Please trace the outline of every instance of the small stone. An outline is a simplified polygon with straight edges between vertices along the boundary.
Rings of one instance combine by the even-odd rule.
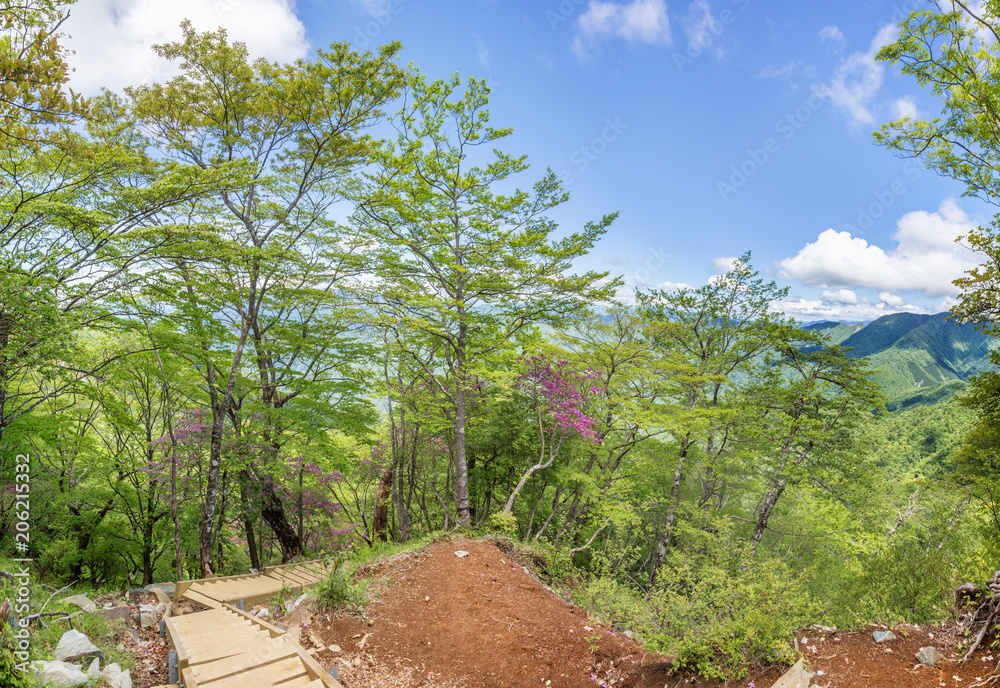
[[[92,679],[97,679],[100,675],[100,658],[95,658],[88,669],[87,672],[88,677]]]
[[[875,642],[880,643],[894,640],[898,639],[892,631],[874,631],[873,634],[873,638]]]
[[[158,621],[157,610],[153,605],[139,604],[139,623],[142,628],[149,628],[156,625],[157,621]]]
[[[76,630],[70,630],[63,634],[54,652],[54,658],[58,661],[71,661],[88,660],[94,658],[103,658],[103,653],[89,639],[86,635]]]
[[[373,620],[368,620],[367,625],[370,627],[374,625],[375,621]]]
[[[430,597],[429,596],[425,596],[425,602],[429,602]]]
[[[786,672],[777,682],[773,684],[772,688],[809,688],[811,679],[813,678],[814,674],[804,668],[804,663],[803,659],[799,659],[797,663]]]
[[[454,552],[455,556],[461,558],[467,557],[469,556],[469,552],[460,550]]]
[[[74,605],[88,612],[96,611],[98,606],[85,595],[80,594],[78,595],[74,595],[63,599],[62,603]]]
[[[624,630],[624,635],[629,638],[633,638],[633,634],[632,631],[628,630],[626,630],[625,632]]]
[[[117,663],[112,663],[105,668],[101,675],[104,680],[113,688],[132,688],[132,681],[130,673],[127,669],[123,671]]]
[[[337,645],[331,645],[327,648],[330,652],[335,653],[339,653],[343,650]]]
[[[85,685],[89,679],[77,666],[60,661],[34,661],[32,665],[32,670],[40,679],[42,683],[54,686],[65,686],[69,687]]]
[[[171,598],[162,588],[156,587],[151,587],[150,590],[160,603],[165,604],[171,602]]]
[[[157,583],[146,586],[148,590],[155,594],[155,590],[159,589],[171,598],[175,595],[176,589],[175,583],[171,582],[167,582],[163,583]]]
[[[923,647],[916,653],[915,658],[921,664],[931,667],[935,667],[936,663],[943,659],[943,655],[933,646],[926,646],[928,647]]]

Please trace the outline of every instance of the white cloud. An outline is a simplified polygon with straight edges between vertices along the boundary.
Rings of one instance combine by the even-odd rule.
[[[844,44],[844,36],[840,29],[834,25],[827,25],[817,33],[821,41],[830,40],[837,43]]]
[[[821,295],[821,300],[831,302],[843,304],[858,304],[858,298],[854,290],[848,289],[840,289],[835,291],[824,291]]]
[[[671,33],[665,0],[634,0],[630,3],[622,4],[597,0],[591,0],[586,10],[577,21],[578,32],[572,43],[572,49],[578,58],[584,59],[590,56],[602,38],[620,38],[630,43],[661,44],[669,45],[671,41]]]
[[[711,45],[714,39],[722,30],[722,26],[713,16],[707,0],[694,0],[689,7],[689,12],[684,21],[684,31],[688,38],[688,43],[690,51],[698,51]]]
[[[840,232],[830,229],[821,233],[815,242],[808,244],[793,257],[778,261],[776,268],[779,277],[827,289],[869,287],[892,293],[900,291],[918,291],[929,297],[956,296],[959,290],[950,282],[981,262],[975,253],[954,241],[977,227],[953,200],[945,200],[937,212],[916,211],[899,218],[893,238],[898,245],[887,251],[847,232]]]
[[[912,97],[907,96],[895,100],[892,105],[894,116],[897,119],[908,117],[915,120],[919,118],[916,104]]]
[[[656,289],[671,292],[681,290],[693,290],[697,288],[686,283],[681,283],[669,281],[665,281],[656,285]]]
[[[718,257],[713,260],[713,272],[717,275],[721,275],[732,271],[733,269],[739,261],[739,257]]]
[[[62,27],[72,36],[66,42],[67,47],[77,53],[69,61],[74,70],[69,83],[74,90],[93,95],[103,87],[118,90],[125,86],[167,79],[178,72],[177,66],[159,58],[150,45],[181,39],[180,22],[187,18],[198,31],[216,30],[220,26],[227,29],[229,39],[246,43],[251,56],[286,62],[304,56],[308,48],[304,27],[295,14],[292,0],[142,0],[79,0],[71,7],[71,16]]]
[[[828,82],[815,87],[816,94],[829,100],[835,106],[845,111],[850,115],[852,123],[858,125],[871,125],[875,123],[875,118],[870,109],[870,102],[882,85],[884,77],[884,65],[875,62],[875,56],[881,47],[893,41],[897,35],[897,26],[889,24],[881,28],[873,39],[866,53],[858,51],[853,53],[839,64],[832,79]]]
[[[879,299],[888,306],[895,308],[899,308],[903,306],[904,302],[903,298],[890,292],[879,292]]]

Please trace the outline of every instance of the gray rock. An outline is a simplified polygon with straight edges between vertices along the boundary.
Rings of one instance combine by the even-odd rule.
[[[87,672],[88,677],[92,679],[97,679],[100,675],[100,658],[95,658],[91,664]]]
[[[171,598],[165,591],[158,587],[151,587],[150,591],[157,599],[159,603],[164,604],[171,602]]]
[[[945,657],[933,646],[926,646],[928,647],[923,647],[916,653],[915,658],[918,662],[927,666],[933,667]]]
[[[53,686],[68,687],[85,685],[89,679],[77,666],[60,661],[36,661],[32,663],[33,671],[42,683]]]
[[[896,640],[897,638],[892,631],[874,631],[873,636],[875,642],[880,643],[888,641]]]
[[[309,596],[306,594],[302,594],[300,597],[294,600],[290,600],[286,601],[285,606],[286,613],[290,612],[303,602]]]
[[[54,652],[54,658],[58,661],[69,661],[88,660],[96,657],[103,659],[103,655],[100,649],[93,644],[86,635],[76,630],[70,630],[63,634]]]
[[[127,623],[131,616],[131,609],[127,606],[120,606],[109,609],[101,610],[101,613],[109,620],[123,620]]]
[[[97,605],[85,595],[81,594],[75,595],[63,599],[61,602],[74,605],[88,612],[97,610]]]
[[[155,594],[155,590],[159,590],[171,598],[175,595],[176,589],[175,583],[169,582],[157,583],[147,586],[147,590]]]
[[[101,675],[111,688],[132,688],[132,680],[129,670],[122,670],[118,664],[114,663],[107,666]]]
[[[156,625],[158,620],[156,608],[152,605],[141,604],[139,607],[139,623],[142,628],[148,628]]]
[[[470,554],[466,551],[459,550],[454,552],[455,556],[461,558],[468,557]]]
[[[265,607],[259,610],[256,614],[257,618],[265,619],[269,617],[269,609]]]
[[[782,676],[777,682],[773,684],[772,688],[809,688],[811,680],[815,673],[809,671],[804,668],[804,659],[798,659],[800,660]]]

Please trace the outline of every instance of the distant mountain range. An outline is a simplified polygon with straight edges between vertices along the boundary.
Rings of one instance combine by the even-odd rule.
[[[993,368],[988,359],[989,351],[999,343],[982,334],[971,325],[961,325],[947,319],[947,314],[923,315],[908,313],[897,313],[882,317],[867,324],[861,323],[822,322],[809,324],[804,328],[822,332],[830,343],[852,348],[850,355],[856,357],[868,356],[878,371],[876,378],[890,398],[898,400],[909,399],[917,403],[948,394],[955,385],[966,381],[980,370]]]

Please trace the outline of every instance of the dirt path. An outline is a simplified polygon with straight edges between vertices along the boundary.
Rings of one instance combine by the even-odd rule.
[[[365,574],[376,580],[376,594],[364,617],[305,614],[299,609],[285,622],[301,627],[300,638],[305,647],[323,646],[315,656],[324,667],[337,669],[338,679],[348,688],[385,688],[435,686],[446,688],[514,688],[524,686],[559,688],[602,686],[618,688],[747,687],[770,688],[786,668],[774,667],[728,684],[673,672],[665,658],[647,653],[635,640],[591,620],[584,611],[561,600],[508,554],[486,541],[441,540],[419,552],[399,556]],[[965,665],[958,665],[953,640],[932,629],[901,626],[894,628],[898,639],[876,645],[869,629],[834,633],[802,632],[796,639],[812,670],[819,671],[811,684],[816,687],[857,688],[967,688],[993,674],[1000,652],[986,648]],[[935,668],[921,666],[913,658],[918,649],[928,645],[936,646],[947,658]],[[456,557],[455,551],[468,551],[467,557]]]

